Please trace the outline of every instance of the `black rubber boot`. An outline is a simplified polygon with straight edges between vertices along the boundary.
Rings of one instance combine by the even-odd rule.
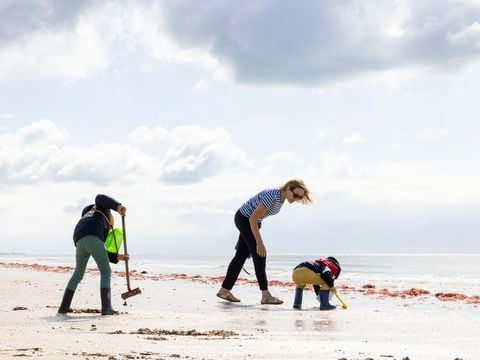
[[[332,310],[336,308],[336,306],[329,303],[329,290],[321,290],[319,291],[320,303],[320,310]]]
[[[298,288],[298,286],[295,290],[295,294],[293,308],[296,309],[300,309],[302,304],[303,292],[303,288]]]
[[[101,288],[101,299],[102,307],[101,314],[104,315],[116,315],[119,313],[113,309],[111,303],[111,289],[109,288]]]
[[[70,306],[74,295],[75,291],[66,288],[63,297],[62,301],[57,313],[60,314],[64,314],[73,312],[73,311]]]

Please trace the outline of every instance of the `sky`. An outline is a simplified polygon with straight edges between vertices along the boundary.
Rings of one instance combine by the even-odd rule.
[[[279,214],[265,220],[261,230],[269,254],[330,255],[352,253],[480,253],[480,211],[480,109],[478,103],[480,84],[480,4],[479,0],[315,1],[262,0],[239,2],[219,0],[129,1],[0,0],[0,222],[2,229],[0,253],[69,254],[73,251],[72,232],[82,209],[100,193],[110,195],[127,207],[126,230],[131,254],[232,254],[238,235],[232,217],[243,202],[263,189],[278,187],[291,178],[303,179],[313,194],[313,205],[285,204]]]

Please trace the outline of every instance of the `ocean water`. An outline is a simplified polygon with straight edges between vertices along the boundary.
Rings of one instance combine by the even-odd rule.
[[[385,287],[392,290],[398,290],[414,288],[420,288],[434,292],[459,292],[469,296],[480,295],[480,254],[335,254],[342,267],[342,272],[335,284],[359,287],[365,284],[373,284],[378,288]],[[145,271],[150,274],[158,274],[183,273],[189,275],[216,276],[224,276],[232,255],[174,255],[139,256],[131,255],[130,268],[139,271]],[[297,255],[269,255],[267,259],[267,272],[269,280],[291,281],[291,270],[299,263],[306,260],[315,260],[311,255],[295,254]],[[52,265],[74,266],[75,260],[74,254],[67,256],[0,255],[0,262],[10,262],[33,263]],[[255,279],[252,259],[248,259],[244,267],[251,275],[241,271],[240,277]],[[112,265],[113,270],[123,270],[122,264]],[[88,265],[94,267],[93,258]]]

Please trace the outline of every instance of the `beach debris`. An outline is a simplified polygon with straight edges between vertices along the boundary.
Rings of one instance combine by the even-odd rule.
[[[467,298],[466,301],[467,303],[472,304],[480,304],[480,296],[476,295],[478,296],[472,296]]]
[[[23,306],[17,306],[13,308],[13,311],[19,311],[28,310],[28,308]]]
[[[451,301],[449,302],[457,301],[464,301],[469,304],[480,304],[480,296],[476,295],[474,296],[470,296],[470,297],[464,294],[458,293],[436,293],[435,295],[439,300],[444,301]]]
[[[15,349],[15,351],[27,352],[28,351],[34,351],[32,352],[40,351],[43,349],[39,347],[34,347],[32,348],[23,348]]]
[[[73,313],[95,313],[93,314],[101,313],[101,311],[97,309],[85,308],[81,308],[79,309],[75,309],[74,308]]]
[[[435,296],[436,297],[440,300],[443,301],[453,301],[464,300],[468,298],[466,295],[458,293],[436,293]]]
[[[150,336],[145,338],[148,340],[161,341],[163,341],[167,340],[167,338],[162,336],[161,336]]]
[[[366,295],[379,295],[382,297],[398,297],[402,298],[411,297],[416,297],[431,294],[428,290],[413,288],[405,290],[391,291],[385,288],[378,290],[374,288],[367,288],[367,290],[358,290]]]
[[[157,329],[141,328],[136,331],[129,332],[132,334],[143,335],[164,336],[173,335],[180,336],[184,336],[201,337],[199,336],[208,337],[218,337],[225,338],[234,336],[238,336],[239,334],[235,332],[227,330],[217,330],[203,331],[199,331],[195,329],[187,330],[177,330]]]
[[[361,287],[364,289],[375,289],[376,287],[375,285],[371,284],[366,284]]]

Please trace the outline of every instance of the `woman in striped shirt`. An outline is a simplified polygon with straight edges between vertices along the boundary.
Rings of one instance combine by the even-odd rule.
[[[254,196],[242,205],[235,215],[235,224],[240,233],[236,248],[236,252],[228,267],[227,273],[217,296],[225,300],[232,302],[240,302],[230,291],[233,287],[245,262],[248,257],[252,256],[256,275],[259,286],[262,293],[261,304],[282,304],[283,301],[271,295],[268,289],[268,283],[266,273],[266,249],[259,231],[264,218],[277,214],[280,210],[285,200],[290,203],[299,202],[305,204],[312,203],[310,192],[302,180],[290,180],[281,187],[264,190]]]

